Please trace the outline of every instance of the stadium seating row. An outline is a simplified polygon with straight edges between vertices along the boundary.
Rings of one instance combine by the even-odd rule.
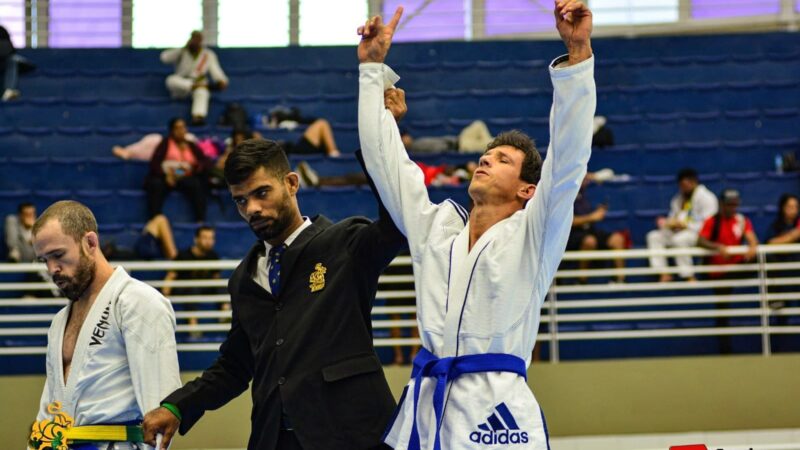
[[[754,111],[770,115],[791,113],[800,102],[800,79],[791,79],[768,84],[754,82],[736,83],[677,84],[598,87],[598,113],[606,115],[674,115],[690,120],[707,120],[716,116],[737,116]],[[150,87],[139,97],[116,97],[110,92],[104,97],[98,97],[98,86],[91,90],[93,97],[37,97],[9,104],[0,109],[0,118],[5,126],[115,126],[121,124],[137,126],[162,126],[165,117],[185,115],[187,108],[185,102],[173,102],[166,96],[152,97],[158,91]],[[549,88],[511,89],[470,89],[445,91],[407,90],[407,101],[409,105],[408,120],[435,120],[439,118],[466,119],[504,117],[524,119],[530,117],[547,117],[552,94]],[[270,109],[278,105],[298,107],[305,116],[324,117],[336,122],[355,122],[357,113],[356,94],[353,89],[347,93],[318,95],[224,95],[214,97],[210,117],[219,117],[226,104],[233,102],[241,103],[251,115],[268,114]],[[82,88],[58,83],[59,89],[88,91]],[[255,87],[248,92],[260,92]],[[109,91],[118,91],[117,86]],[[263,83],[273,86],[277,83]]]
[[[771,55],[744,55],[744,57],[723,59],[720,55],[673,58],[598,59],[596,77],[599,85],[635,85],[687,83],[703,83],[710,79],[720,82],[751,82],[755,80],[791,80],[800,69],[798,52]],[[550,87],[547,69],[548,60],[486,61],[471,61],[462,62],[429,62],[400,64],[395,68],[403,78],[401,85],[410,91],[427,90],[452,90],[469,89],[484,86],[487,75],[501,73],[502,86],[506,88]],[[234,68],[230,69],[231,82],[229,94],[235,95],[296,93],[301,94],[346,93],[356,90],[357,69],[354,63],[346,68],[287,66]],[[154,92],[165,92],[164,79],[168,73],[168,67],[159,67],[152,71],[137,70],[121,71],[76,69],[70,70],[45,70],[25,81],[27,87],[43,95],[82,96],[111,95],[121,92],[131,95],[150,95]],[[222,51],[221,59],[224,66],[226,51]]]

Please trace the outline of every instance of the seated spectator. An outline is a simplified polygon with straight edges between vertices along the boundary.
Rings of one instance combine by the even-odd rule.
[[[153,217],[162,213],[162,209],[168,193],[173,190],[181,191],[191,203],[196,221],[201,222],[205,220],[207,199],[206,171],[212,164],[199,147],[186,139],[187,131],[185,121],[176,118],[169,121],[169,136],[164,137],[156,149],[150,161],[150,170],[145,182],[149,216]]]
[[[799,212],[800,204],[797,196],[792,194],[784,194],[779,198],[778,210],[778,214],[769,229],[769,236],[767,240],[767,244],[790,244],[800,242],[800,221]],[[797,255],[789,254],[773,255],[774,257],[788,257],[793,260],[797,258]]]
[[[145,225],[138,236],[132,248],[127,248],[119,246],[113,241],[105,242],[102,247],[102,251],[105,257],[109,260],[123,261],[130,260],[158,260],[165,259],[170,260],[175,259],[178,253],[176,247],[172,230],[169,220],[163,214],[159,214],[150,219]]]
[[[486,124],[482,121],[476,120],[462,130],[458,136],[445,135],[443,136],[428,136],[416,138],[406,129],[401,129],[401,137],[407,151],[411,153],[422,154],[436,153],[452,151],[458,151],[462,153],[480,153],[484,151],[486,147],[493,138]]]
[[[0,87],[2,94],[1,101],[9,101],[17,98],[21,95],[18,89],[18,76],[21,70],[26,71],[34,68],[30,61],[18,54],[15,49],[9,33],[6,28],[0,25],[0,73],[3,83]]]
[[[181,270],[169,271],[164,279],[166,283],[162,289],[162,293],[166,296],[175,295],[190,295],[194,296],[213,295],[221,293],[220,288],[206,287],[172,287],[169,282],[175,280],[185,281],[190,280],[204,280],[220,278],[221,272],[215,269],[196,269],[192,270]],[[199,226],[195,232],[194,241],[192,246],[179,252],[175,261],[199,261],[220,260],[219,255],[214,251],[215,239],[215,229],[207,226]],[[197,303],[186,303],[183,309],[193,311],[197,310]],[[199,323],[197,317],[192,317],[187,322],[194,327]],[[222,309],[229,309],[230,303],[222,303]],[[199,337],[201,333],[194,332],[191,336]]]
[[[725,189],[720,196],[720,211],[705,221],[698,237],[697,246],[711,250],[715,250],[717,254],[711,256],[708,260],[710,265],[729,265],[752,261],[756,255],[759,242],[754,232],[750,219],[737,212],[740,202],[740,196],[738,191],[733,189]],[[712,279],[733,279],[746,277],[745,272],[713,272],[708,275]],[[733,255],[729,253],[728,247],[741,245],[744,241],[748,244],[748,249],[746,255]],[[720,340],[721,353],[726,354],[731,353],[731,347],[730,336],[722,336]],[[733,291],[732,287],[718,287],[713,289],[716,296],[730,295]],[[719,318],[716,326],[727,326],[729,322],[727,318]],[[724,302],[716,303],[718,309],[727,309],[729,305]]]
[[[324,119],[316,119],[308,126],[301,137],[295,143],[285,142],[281,142],[281,144],[288,155],[298,155],[321,154],[331,157],[339,157],[341,154],[336,143],[332,128],[329,122]]]
[[[10,214],[5,219],[5,242],[7,249],[7,255],[9,262],[20,263],[31,263],[37,261],[32,242],[32,230],[36,217],[36,208],[33,203],[25,202],[18,205],[17,214]],[[12,293],[21,297],[50,297],[58,294],[57,288],[52,291],[28,290]],[[33,283],[51,280],[45,269],[39,272],[26,272],[23,281]]]
[[[116,146],[112,147],[112,154],[117,157],[124,160],[145,161],[150,161],[156,149],[163,139],[163,135],[156,133],[150,133],[142,137],[139,141],[125,146]],[[187,131],[185,139],[190,142],[197,143],[197,137]]]
[[[228,157],[235,147],[239,145],[242,142],[249,139],[263,139],[263,136],[259,132],[250,130],[249,128],[241,127],[234,127],[229,138],[225,140],[226,145],[224,151],[215,162],[214,172],[218,174],[224,180],[223,171]]]
[[[591,182],[600,180],[592,173],[588,173],[584,179],[582,186],[575,200],[572,226],[567,244],[567,250],[572,251],[581,250],[585,251],[600,250],[622,250],[626,248],[626,239],[624,234],[620,232],[609,232],[595,226],[604,220],[608,209],[608,204],[600,204],[594,207],[586,195],[586,189]],[[591,260],[580,260],[578,266],[580,270],[587,270],[590,266]],[[624,259],[616,258],[613,265],[618,269],[624,269],[625,265]],[[618,282],[624,282],[625,275],[617,275],[614,279]],[[588,280],[581,276],[580,281],[584,283]]]
[[[717,197],[703,185],[699,183],[698,174],[692,169],[688,168],[680,171],[677,176],[679,191],[672,199],[670,205],[670,213],[667,218],[659,217],[657,221],[658,228],[649,232],[647,236],[647,245],[649,250],[659,250],[667,247],[682,248],[692,247],[696,245],[699,232],[705,220],[717,213],[718,207]],[[696,280],[693,269],[692,257],[685,255],[675,257],[675,262],[681,277],[691,281]],[[666,256],[651,256],[649,266],[659,269],[667,268]],[[667,282],[672,280],[672,275],[663,272],[660,276],[660,282]]]
[[[27,263],[36,261],[36,257],[32,243],[32,231],[33,225],[36,219],[36,207],[31,203],[26,202],[19,204],[17,214],[8,215],[5,220],[5,241],[7,248],[9,261]]]
[[[194,31],[186,45],[182,48],[164,50],[160,55],[161,63],[175,65],[175,73],[167,77],[166,86],[173,98],[180,99],[185,98],[191,95],[192,99],[191,117],[193,126],[205,124],[207,115],[211,89],[224,90],[228,85],[229,81],[218,61],[216,54],[211,50],[203,46],[203,34],[199,31]]]

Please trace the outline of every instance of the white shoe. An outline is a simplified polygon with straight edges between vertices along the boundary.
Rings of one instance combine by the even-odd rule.
[[[2,101],[9,101],[18,98],[20,95],[20,91],[15,89],[6,89],[3,94],[2,97]]]

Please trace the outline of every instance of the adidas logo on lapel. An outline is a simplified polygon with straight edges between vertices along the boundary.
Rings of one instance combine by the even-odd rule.
[[[514,418],[505,403],[500,403],[494,409],[486,422],[477,426],[478,430],[471,433],[469,437],[471,441],[478,444],[493,445],[501,444],[506,445],[521,444],[525,444],[529,442],[529,436],[527,432],[521,431]]]
[[[309,282],[310,292],[314,293],[322,290],[325,286],[325,273],[327,272],[327,268],[320,263],[317,263],[315,266],[314,272],[312,272],[309,278]]]

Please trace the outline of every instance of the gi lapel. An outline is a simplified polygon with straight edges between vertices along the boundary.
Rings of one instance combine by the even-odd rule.
[[[87,353],[91,345],[101,345],[105,341],[110,340],[109,336],[102,340],[94,333],[96,325],[102,320],[110,324],[111,320],[113,301],[117,296],[122,285],[124,270],[119,266],[100,290],[86,317],[77,337],[69,374],[66,382],[63,401],[64,405],[62,410],[75,417],[76,411],[73,397],[83,368],[86,362]],[[58,365],[61,379],[63,383],[63,329],[58,352]],[[117,326],[113,324],[108,327],[108,331],[114,330]]]
[[[65,307],[63,315],[57,315],[58,321],[55,325],[55,333],[53,341],[48,341],[48,352],[50,355],[53,369],[54,383],[53,389],[54,395],[50,400],[57,400],[63,402],[66,398],[66,387],[64,378],[63,353],[63,340],[66,328],[66,324],[71,310],[71,302]]]
[[[458,356],[458,336],[471,284],[483,276],[476,271],[478,260],[497,235],[501,229],[503,220],[491,227],[480,237],[471,250],[468,251],[469,239],[469,221],[456,238],[454,245],[451,266],[450,284],[448,292],[448,304],[443,333],[443,345],[442,354],[438,357]]]

